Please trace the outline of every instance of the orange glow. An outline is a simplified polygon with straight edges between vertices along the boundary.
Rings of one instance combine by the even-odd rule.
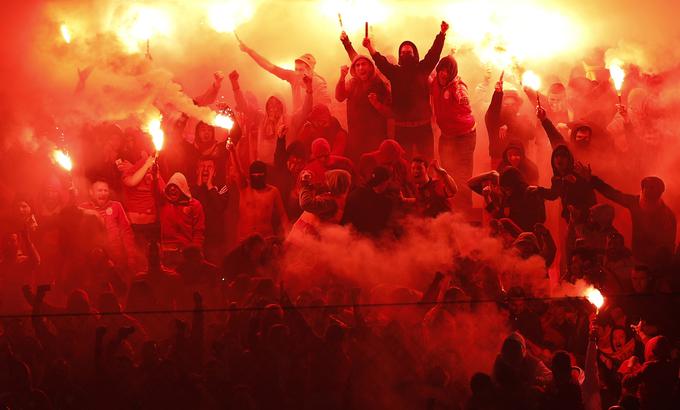
[[[534,72],[530,70],[526,70],[522,75],[522,84],[527,87],[535,91],[539,91],[541,84],[541,80],[539,76]]]
[[[603,305],[604,303],[604,298],[600,291],[593,287],[589,287],[591,288],[587,289],[584,296],[588,299],[589,302],[595,306],[598,311]]]
[[[69,29],[67,25],[65,24],[61,24],[60,29],[60,30],[62,37],[67,44],[70,44],[71,42],[71,34]]]
[[[57,164],[65,170],[69,172],[73,169],[73,164],[69,154],[59,149],[55,149],[52,153],[52,157]]]
[[[128,9],[116,30],[118,37],[130,53],[139,52],[141,49],[140,44],[151,39],[154,35],[168,35],[171,31],[171,22],[170,18],[166,12],[162,10],[135,4]]]
[[[341,22],[342,29],[349,33],[363,30],[365,23],[374,24],[382,23],[386,21],[391,13],[388,7],[377,0],[325,0],[320,3],[321,12],[330,19]]]
[[[214,30],[220,33],[228,32],[232,32],[240,25],[250,20],[254,14],[255,8],[252,3],[246,0],[228,0],[209,4],[206,9],[210,25]]]
[[[613,60],[609,65],[609,69],[610,75],[614,83],[615,89],[619,92],[621,91],[622,85],[625,78],[625,73],[623,69],[619,60]]]
[[[230,116],[222,114],[217,114],[212,123],[212,125],[217,127],[222,128],[229,130],[231,130],[234,124],[233,120]]]
[[[161,123],[162,117],[157,118],[153,119],[146,125],[146,132],[152,137],[152,141],[156,151],[159,152],[162,150],[164,142],[164,133],[161,127]]]

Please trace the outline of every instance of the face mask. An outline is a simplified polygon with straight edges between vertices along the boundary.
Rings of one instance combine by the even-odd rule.
[[[250,177],[250,184],[253,189],[262,189],[265,187],[266,183],[266,178],[264,175],[260,176],[256,176],[252,175]]]
[[[418,62],[415,57],[416,56],[410,55],[403,55],[402,57],[401,55],[399,61],[401,66],[413,66]]]

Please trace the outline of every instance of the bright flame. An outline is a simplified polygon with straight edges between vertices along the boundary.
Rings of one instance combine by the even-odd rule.
[[[591,286],[590,288],[586,290],[585,296],[591,304],[592,304],[599,310],[602,306],[604,303],[604,298],[600,291],[597,289]]]
[[[151,135],[153,144],[157,152],[160,152],[162,150],[164,142],[164,133],[161,127],[161,123],[162,117],[161,117],[150,120],[146,127],[146,132]]]
[[[71,34],[69,29],[67,25],[65,24],[61,24],[60,29],[61,34],[64,40],[67,44],[70,44],[71,42]]]
[[[57,163],[60,166],[65,170],[70,172],[73,168],[73,164],[69,154],[59,149],[55,149],[52,153],[52,157]]]
[[[369,25],[381,23],[386,21],[391,13],[388,7],[383,4],[378,0],[323,0],[320,5],[322,13],[333,20],[333,27],[337,27],[336,21],[341,20],[345,31],[349,33],[361,30],[363,31],[365,22],[369,22]]]
[[[123,17],[116,31],[119,38],[130,53],[140,52],[140,43],[147,41],[156,34],[168,35],[171,31],[171,22],[167,13],[162,10],[135,4],[129,8]]]
[[[609,65],[609,69],[610,75],[614,83],[615,89],[619,92],[621,91],[622,85],[625,78],[625,73],[623,69],[619,60],[613,60]]]
[[[504,0],[466,0],[446,6],[443,11],[444,20],[451,24],[451,33],[446,37],[455,44],[457,48],[468,46],[475,52],[483,64],[490,64],[499,69],[509,69],[515,60],[522,62],[529,60],[546,60],[556,55],[574,50],[580,45],[582,34],[578,25],[562,10],[550,9],[536,1],[528,0],[518,0],[511,2]]]
[[[211,4],[207,6],[206,12],[208,16],[211,27],[216,31],[220,33],[228,32],[232,32],[240,25],[250,20],[254,14],[255,8],[248,0],[228,0]]]
[[[541,80],[539,76],[534,72],[530,70],[526,70],[522,75],[522,84],[535,91],[539,91],[541,84]]]
[[[218,127],[223,128],[229,130],[231,130],[234,124],[233,120],[230,116],[222,114],[217,114],[212,123],[212,125]]]

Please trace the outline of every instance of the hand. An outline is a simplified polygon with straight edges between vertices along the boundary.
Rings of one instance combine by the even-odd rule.
[[[501,140],[505,140],[507,136],[508,126],[506,125],[504,125],[499,128],[499,139]]]
[[[441,167],[437,159],[433,160],[431,164],[435,172],[436,172],[440,175],[448,174],[447,173],[447,171],[445,169]]]
[[[248,53],[250,52],[250,48],[243,43],[244,42],[239,41],[239,47],[242,52]]]
[[[537,106],[536,109],[536,115],[539,120],[542,121],[547,118],[547,113],[545,109],[539,106]]]
[[[539,187],[537,186],[528,186],[525,192],[530,195],[533,195],[538,193],[539,191]]]
[[[367,97],[369,101],[374,107],[378,105],[380,103],[378,99],[378,97],[376,93],[369,93]]]
[[[443,21],[442,21],[440,26],[441,30],[440,32],[441,34],[445,34],[449,28],[449,24],[447,22]]]
[[[116,160],[116,166],[119,171],[123,173],[125,173],[131,170],[133,166],[133,164],[126,160],[125,160],[120,159]]]
[[[625,105],[621,104],[616,104],[616,108],[618,113],[619,114],[625,119],[629,118],[628,117],[628,113],[627,108]]]
[[[586,181],[590,181],[592,176],[592,172],[590,164],[587,164],[587,166],[583,164],[579,161],[577,161],[574,166],[574,173],[586,180]]]
[[[311,77],[307,75],[303,75],[303,83],[307,92],[310,93],[311,93],[313,89],[312,84],[312,77]]]
[[[230,81],[233,83],[234,83],[238,82],[239,78],[239,74],[238,71],[234,70],[230,72],[229,77]]]
[[[372,50],[372,46],[370,38],[366,37],[365,37],[362,42],[362,45],[370,51]]]
[[[498,92],[503,92],[503,80],[500,80],[496,83],[495,87],[495,91]]]
[[[217,85],[221,84],[221,83],[224,78],[225,77],[223,72],[221,71],[217,71],[213,73],[213,76],[215,84]]]
[[[340,69],[341,74],[341,78],[345,78],[348,75],[349,71],[349,66],[345,65],[342,65]]]
[[[348,40],[348,37],[345,31],[343,30],[341,33],[340,37],[340,41],[344,43],[344,42]]]

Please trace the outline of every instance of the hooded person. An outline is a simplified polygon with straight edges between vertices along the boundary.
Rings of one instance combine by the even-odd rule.
[[[501,160],[505,145],[507,140],[520,140],[526,147],[528,143],[535,140],[535,128],[531,120],[520,113],[520,109],[523,101],[519,93],[515,90],[510,89],[504,90],[502,81],[499,81],[496,85],[493,95],[485,116],[485,123],[489,139],[489,152],[492,168],[496,168]]]
[[[500,188],[503,194],[502,204],[504,216],[508,217],[526,232],[532,231],[537,223],[541,223],[545,222],[546,217],[544,201],[540,196],[530,190],[520,171],[513,167],[508,167],[501,172],[499,179]]]
[[[388,191],[391,179],[391,170],[384,166],[377,166],[373,171],[372,176],[366,184],[356,188],[349,193],[347,200],[346,207],[342,223],[345,225],[351,225],[358,233],[376,237],[384,233],[387,228],[391,218],[394,204]]]
[[[313,101],[317,103],[330,104],[331,100],[328,94],[326,80],[315,72],[316,60],[312,54],[306,53],[295,59],[295,70],[289,70],[275,65],[259,54],[255,51],[239,41],[240,50],[247,54],[261,67],[267,71],[290,84],[292,93],[293,107],[294,111],[301,109],[304,103],[304,99],[305,87],[303,83],[303,77],[308,77],[312,79]]]
[[[539,176],[539,169],[533,161],[526,157],[524,146],[520,140],[510,140],[503,152],[501,161],[496,169],[499,173],[508,166],[511,166],[518,169],[526,182],[530,185],[534,185],[538,184]]]
[[[170,266],[176,266],[171,262],[177,262],[181,256],[181,252],[184,247],[191,245],[197,246],[202,248],[205,237],[205,217],[202,205],[199,201],[193,198],[185,176],[180,173],[175,173],[169,179],[164,191],[164,201],[160,213],[161,237],[161,250],[163,254],[164,260],[168,260]]]
[[[330,144],[325,138],[317,138],[312,142],[311,147],[310,162],[306,165],[304,169],[312,173],[311,180],[312,184],[322,184],[325,179],[325,173],[330,170],[341,169],[353,173],[353,166],[352,161],[343,156],[333,155]]]
[[[527,398],[528,390],[533,387],[545,385],[551,378],[551,371],[547,368],[543,362],[528,354],[525,339],[519,332],[513,332],[504,341],[500,353],[495,360],[493,368],[493,377],[495,381],[499,386],[502,395],[512,397],[511,402],[516,406],[510,408],[523,408],[517,405],[522,402],[527,402]]]
[[[436,75],[430,86],[430,92],[436,121],[441,131],[441,135],[439,139],[439,152],[443,167],[451,171],[455,180],[460,181],[467,181],[472,177],[474,158],[474,151],[476,144],[476,126],[470,103],[470,99],[467,86],[458,75],[458,64],[452,56],[446,56],[440,60],[436,68]],[[453,201],[453,205],[460,209],[469,209],[473,206],[471,192],[467,186],[461,186],[462,190]]]
[[[366,153],[361,156],[358,169],[360,179],[359,184],[365,184],[372,178],[373,170],[378,166],[384,166],[391,170],[391,177],[393,188],[406,193],[409,189],[409,163],[405,158],[405,151],[397,141],[391,139],[387,139],[381,142],[377,150]]]
[[[344,154],[347,142],[347,133],[342,127],[337,118],[332,115],[327,105],[321,104],[317,104],[313,108],[302,128],[299,133],[297,139],[307,146],[310,146],[311,142],[319,138],[324,138],[331,144],[331,154],[341,156]]]
[[[387,137],[387,118],[390,114],[389,109],[391,102],[390,92],[384,81],[378,76],[373,62],[368,56],[357,55],[353,58],[349,70],[345,65],[341,69],[341,76],[336,86],[335,97],[338,102],[347,101],[347,115],[348,137],[345,154],[354,161],[358,161],[362,154],[376,149],[382,140]],[[347,73],[352,77],[347,81]]]
[[[615,211],[613,206],[608,204],[597,204],[589,209],[588,221],[583,227],[581,231],[576,233],[580,238],[584,239],[586,244],[590,248],[595,249],[601,252],[605,251],[608,238],[612,235],[618,233],[613,224],[615,216]]]
[[[301,141],[294,141],[286,146],[286,137],[284,136],[277,139],[277,144],[274,156],[274,166],[271,175],[271,183],[279,189],[288,216],[291,221],[296,220],[302,212],[299,206],[299,194],[300,190],[299,177],[307,162],[309,152]]]
[[[409,157],[417,153],[428,158],[434,158],[434,141],[431,123],[432,109],[431,109],[428,83],[430,75],[439,60],[444,44],[446,33],[449,27],[446,22],[442,22],[440,32],[436,37],[432,46],[424,58],[420,60],[416,45],[409,41],[404,41],[399,47],[399,59],[398,64],[392,64],[382,55],[374,49],[369,38],[363,39],[363,44],[369,51],[377,67],[390,82],[392,93],[392,110],[395,120],[395,138],[405,149]]]

